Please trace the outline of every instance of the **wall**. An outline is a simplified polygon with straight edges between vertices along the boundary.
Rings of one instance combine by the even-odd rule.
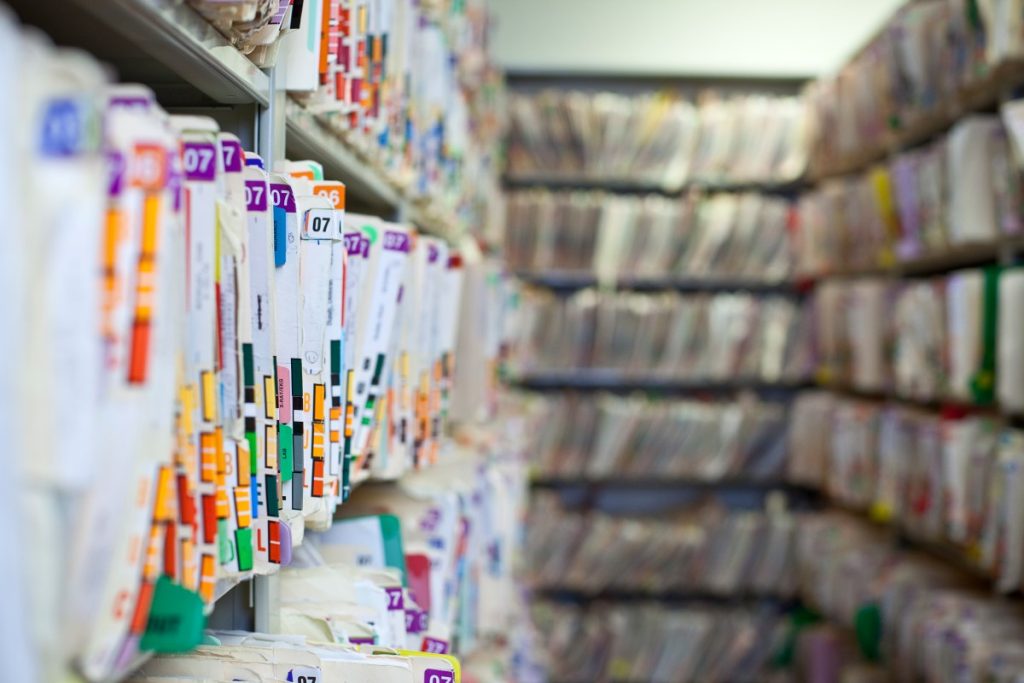
[[[489,0],[497,16],[495,47],[499,59],[509,71],[621,74],[784,77],[809,77],[833,70],[857,49],[904,0]]]

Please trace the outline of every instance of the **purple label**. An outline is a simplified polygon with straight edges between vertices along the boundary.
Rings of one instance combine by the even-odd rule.
[[[361,236],[360,241],[361,251],[360,255],[364,258],[369,258],[370,245],[370,241],[368,237]]]
[[[428,627],[428,613],[423,610],[414,609],[412,610],[406,610],[405,614],[406,620],[406,629],[409,634],[417,634],[425,632]]]
[[[374,638],[370,637],[360,637],[358,638],[349,638],[349,643],[355,645],[374,645]]]
[[[357,232],[344,234],[344,243],[348,256],[359,256],[361,251],[361,234]]]
[[[180,211],[182,207],[183,197],[183,179],[181,170],[174,155],[168,155],[168,188],[171,193],[173,200],[173,207],[176,212]]]
[[[422,516],[420,523],[420,528],[424,531],[433,532],[437,527],[441,517],[441,511],[436,508],[431,508]]]
[[[448,654],[448,645],[447,641],[428,637],[425,637],[422,642],[421,649],[424,652],[434,654]]]
[[[395,251],[408,253],[410,249],[410,242],[409,235],[399,232],[389,231],[385,231],[383,238],[383,249],[389,251]]]
[[[437,262],[439,255],[439,250],[436,245],[432,244],[428,244],[428,263],[432,264]]]
[[[280,565],[283,567],[288,566],[292,560],[292,532],[291,528],[287,523],[279,522],[280,558]]]
[[[445,670],[429,669],[425,669],[424,674],[423,683],[454,683],[454,676],[453,672]],[[446,653],[438,653],[442,655]]]
[[[193,181],[207,182],[215,180],[217,168],[216,163],[216,149],[214,143],[202,142],[189,142],[184,144],[182,152],[182,161],[186,180]]]
[[[243,159],[244,153],[239,141],[231,139],[221,140],[221,152],[223,160],[223,164],[225,172],[234,173],[240,173],[243,169]]]
[[[108,195],[112,197],[118,196],[122,193],[126,165],[124,157],[121,153],[115,150],[110,150],[107,154],[109,175],[108,180]]]
[[[397,611],[404,610],[404,594],[402,588],[385,588],[388,599],[388,611]]]
[[[262,212],[266,211],[268,207],[267,194],[267,185],[264,181],[258,180],[249,180],[245,182],[245,195],[247,210],[255,212]]]
[[[270,185],[271,201],[273,206],[284,209],[287,212],[292,213],[296,212],[296,205],[294,195],[290,186],[284,183],[273,183]]]
[[[68,157],[76,155],[83,149],[86,136],[86,113],[78,103],[71,99],[62,98],[49,101],[42,117],[40,133],[40,148],[43,155],[49,157]]]
[[[136,95],[134,96],[117,96],[110,99],[108,104],[111,109],[132,109],[144,112],[149,111],[151,104],[151,100],[144,96]]]

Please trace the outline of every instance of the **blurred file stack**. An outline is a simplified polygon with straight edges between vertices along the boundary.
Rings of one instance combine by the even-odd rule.
[[[535,492],[527,525],[527,576],[543,606],[536,612],[553,680],[755,680],[764,674],[784,637],[784,610],[795,595],[795,518],[789,506],[806,507],[814,494],[785,480],[789,398],[814,375],[812,311],[796,283],[798,206],[793,195],[806,166],[808,122],[802,100],[789,94],[738,92],[596,92],[592,89],[513,87],[510,94],[505,249],[506,264],[524,283],[510,298],[508,373],[527,416]]]

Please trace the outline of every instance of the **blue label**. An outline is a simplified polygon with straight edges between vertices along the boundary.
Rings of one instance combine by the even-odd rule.
[[[50,101],[47,105],[42,118],[41,137],[41,153],[48,157],[67,157],[77,155],[83,148],[86,135],[85,113],[80,105],[73,100],[64,98]]]

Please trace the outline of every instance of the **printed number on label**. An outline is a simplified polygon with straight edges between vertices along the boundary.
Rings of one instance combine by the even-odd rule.
[[[186,147],[183,157],[184,168],[187,174],[208,175],[212,170],[212,165],[214,162],[214,151],[212,145],[208,146],[192,146]]]
[[[328,239],[333,237],[333,224],[334,220],[333,211],[321,209],[307,210],[303,237],[307,239]]]
[[[264,186],[261,184],[247,184],[245,188],[245,200],[248,207],[261,206],[263,205]]]

